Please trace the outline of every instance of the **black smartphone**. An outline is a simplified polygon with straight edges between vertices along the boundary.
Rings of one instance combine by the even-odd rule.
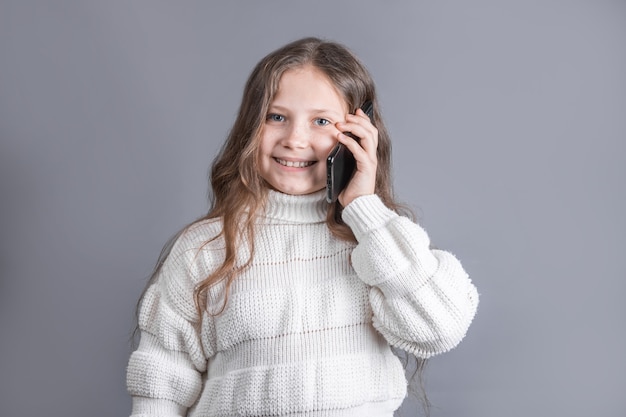
[[[333,203],[337,200],[338,196],[346,186],[350,180],[356,168],[356,162],[351,152],[342,144],[338,143],[331,151],[326,160],[327,166],[327,188],[326,199],[328,203]],[[373,123],[373,106],[372,102],[368,100],[360,107]],[[361,140],[349,132],[343,132],[357,141]]]

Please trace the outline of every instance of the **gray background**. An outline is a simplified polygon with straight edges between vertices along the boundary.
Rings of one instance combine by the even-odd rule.
[[[131,407],[123,385],[134,306],[163,242],[180,227],[207,210],[207,170],[235,117],[243,84],[253,65],[266,53],[295,38],[313,34],[346,43],[362,58],[378,82],[384,114],[394,141],[395,175],[399,199],[414,207],[436,245],[458,254],[483,297],[477,317],[465,341],[456,350],[431,360],[427,373],[427,389],[434,404],[433,417],[626,416],[626,310],[625,305],[626,197],[626,1],[318,1],[312,2],[256,1],[0,1],[0,7],[0,414],[4,416],[125,416]],[[405,416],[417,411],[409,400],[403,408]]]

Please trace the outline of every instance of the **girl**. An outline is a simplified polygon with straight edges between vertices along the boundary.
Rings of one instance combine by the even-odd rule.
[[[424,359],[453,348],[462,340],[477,309],[478,293],[455,257],[446,251],[431,250],[426,232],[418,225],[397,214],[398,206],[393,200],[390,179],[390,142],[378,109],[374,83],[363,65],[342,45],[309,37],[281,47],[261,60],[248,79],[236,122],[210,172],[213,197],[210,213],[182,230],[165,250],[140,301],[138,324],[142,339],[130,358],[127,371],[127,387],[133,398],[133,416],[392,416],[407,394],[407,384],[401,362],[392,352],[392,346]],[[339,141],[354,154],[357,168],[352,178],[333,205],[325,201],[326,157]],[[375,105],[372,121],[359,108],[368,99]],[[341,132],[351,132],[360,138],[358,142]]]

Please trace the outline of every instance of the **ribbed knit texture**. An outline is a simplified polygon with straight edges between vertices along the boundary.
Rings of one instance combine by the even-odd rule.
[[[266,214],[258,220],[255,242],[255,256],[251,266],[233,282],[225,310],[219,315],[198,317],[193,301],[193,288],[219,265],[224,255],[223,240],[208,241],[220,231],[220,221],[204,221],[189,228],[176,242],[159,275],[142,300],[139,319],[141,339],[138,349],[130,356],[127,375],[128,392],[133,396],[133,416],[391,416],[406,396],[406,382],[401,362],[391,353],[390,344],[424,358],[452,349],[462,340],[475,313],[479,295],[456,258],[448,252],[429,249],[429,238],[421,227],[387,209],[376,195],[357,198],[343,212],[343,219],[353,230],[359,244],[340,241],[331,235],[325,223],[326,205],[323,192],[300,197],[271,192]],[[223,285],[214,286],[208,296],[209,311],[219,311],[223,298]],[[242,251],[241,263],[248,251]]]

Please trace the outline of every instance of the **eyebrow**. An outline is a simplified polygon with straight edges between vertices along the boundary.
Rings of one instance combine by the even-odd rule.
[[[340,114],[335,111],[327,109],[309,109],[310,113],[313,114],[328,114],[333,115],[339,117],[343,117],[343,114]],[[279,105],[275,105],[273,104],[269,106],[269,110],[275,110],[288,113],[290,110],[289,108]]]

